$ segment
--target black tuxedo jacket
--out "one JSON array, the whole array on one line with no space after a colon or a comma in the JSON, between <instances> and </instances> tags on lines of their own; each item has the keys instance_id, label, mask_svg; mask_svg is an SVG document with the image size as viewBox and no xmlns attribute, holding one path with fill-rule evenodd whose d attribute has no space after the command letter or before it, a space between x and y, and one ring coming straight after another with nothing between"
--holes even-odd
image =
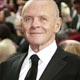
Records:
<instances>
[{"instance_id":1,"label":"black tuxedo jacket","mask_svg":"<svg viewBox=\"0 0 80 80\"><path fill-rule=\"evenodd\" d=\"M79 57L67 52L63 51L62 49L58 48L56 52L50 61L48 65L42 75L39 80L80 80L80 61ZM21 54L17 55L13 57L7 61L1 64L0 67L0 80L18 80L21 67L22 63L23 63L24 59L27 55L28 54Z\"/></svg>"}]
</instances>

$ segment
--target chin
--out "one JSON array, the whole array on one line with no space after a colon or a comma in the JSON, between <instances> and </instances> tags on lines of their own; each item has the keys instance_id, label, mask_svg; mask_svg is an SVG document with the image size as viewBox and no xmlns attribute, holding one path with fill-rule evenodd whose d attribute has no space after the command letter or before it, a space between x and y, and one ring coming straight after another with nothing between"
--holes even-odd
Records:
<instances>
[{"instance_id":1,"label":"chin","mask_svg":"<svg viewBox=\"0 0 80 80\"><path fill-rule=\"evenodd\" d=\"M33 45L41 45L43 43L39 40L40 41L34 40L33 41L29 41L30 44Z\"/></svg>"},{"instance_id":2,"label":"chin","mask_svg":"<svg viewBox=\"0 0 80 80\"><path fill-rule=\"evenodd\" d=\"M30 44L35 45L40 45L42 43L38 42L30 42Z\"/></svg>"}]
</instances>

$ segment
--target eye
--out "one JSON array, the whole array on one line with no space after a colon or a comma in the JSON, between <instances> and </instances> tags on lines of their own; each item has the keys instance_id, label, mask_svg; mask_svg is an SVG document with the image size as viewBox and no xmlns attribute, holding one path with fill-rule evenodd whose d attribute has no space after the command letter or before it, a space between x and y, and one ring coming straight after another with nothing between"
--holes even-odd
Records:
<instances>
[{"instance_id":1,"label":"eye","mask_svg":"<svg viewBox=\"0 0 80 80\"><path fill-rule=\"evenodd\" d=\"M24 20L24 22L29 23L27 22L32 22L32 17L28 16L30 17L25 17Z\"/></svg>"},{"instance_id":2,"label":"eye","mask_svg":"<svg viewBox=\"0 0 80 80\"><path fill-rule=\"evenodd\" d=\"M40 17L40 21L42 22L46 22L47 20L48 19L44 17Z\"/></svg>"}]
</instances>

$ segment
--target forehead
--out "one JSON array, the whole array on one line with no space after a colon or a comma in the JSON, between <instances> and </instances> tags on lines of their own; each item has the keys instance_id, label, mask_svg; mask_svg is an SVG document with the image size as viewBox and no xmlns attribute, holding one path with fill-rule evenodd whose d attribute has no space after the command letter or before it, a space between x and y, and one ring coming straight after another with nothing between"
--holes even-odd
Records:
<instances>
[{"instance_id":1,"label":"forehead","mask_svg":"<svg viewBox=\"0 0 80 80\"><path fill-rule=\"evenodd\" d=\"M39 1L35 1L28 3L26 3L26 4L23 8L22 14L24 15L29 13L30 14L36 14L41 13L44 14L42 13L46 14L45 13L49 14L47 13L51 14L55 13L55 9L53 3L53 2L45 0L41 0Z\"/></svg>"}]
</instances>

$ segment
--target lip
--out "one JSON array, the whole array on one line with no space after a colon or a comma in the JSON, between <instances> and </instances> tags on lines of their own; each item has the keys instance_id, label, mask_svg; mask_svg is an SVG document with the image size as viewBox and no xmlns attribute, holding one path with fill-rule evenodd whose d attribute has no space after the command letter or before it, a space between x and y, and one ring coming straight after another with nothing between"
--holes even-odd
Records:
<instances>
[{"instance_id":1,"label":"lip","mask_svg":"<svg viewBox=\"0 0 80 80\"><path fill-rule=\"evenodd\" d=\"M30 34L42 34L42 32L30 32Z\"/></svg>"},{"instance_id":2,"label":"lip","mask_svg":"<svg viewBox=\"0 0 80 80\"><path fill-rule=\"evenodd\" d=\"M43 33L41 33L31 33L31 35L39 35Z\"/></svg>"}]
</instances>

